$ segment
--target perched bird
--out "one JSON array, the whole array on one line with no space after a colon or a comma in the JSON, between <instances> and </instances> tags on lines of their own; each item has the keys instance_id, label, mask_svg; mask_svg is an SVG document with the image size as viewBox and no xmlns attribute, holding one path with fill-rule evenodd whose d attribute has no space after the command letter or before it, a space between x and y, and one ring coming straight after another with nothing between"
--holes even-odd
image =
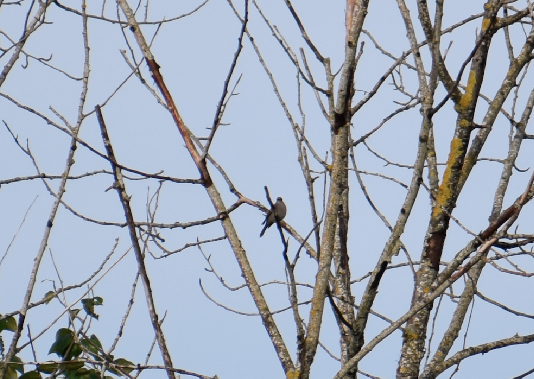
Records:
<instances>
[{"instance_id":1,"label":"perched bird","mask_svg":"<svg viewBox=\"0 0 534 379\"><path fill-rule=\"evenodd\" d=\"M281 197L278 197L276 202L274 205L273 209L269 210L263 223L261 223L265 225L260 234L260 238L263 236L267 228L268 228L275 223L277 218L278 222L279 221L283 220L286 215L286 210L287 212L286 206ZM276 220L275 217L276 216Z\"/></svg>"}]
</instances>

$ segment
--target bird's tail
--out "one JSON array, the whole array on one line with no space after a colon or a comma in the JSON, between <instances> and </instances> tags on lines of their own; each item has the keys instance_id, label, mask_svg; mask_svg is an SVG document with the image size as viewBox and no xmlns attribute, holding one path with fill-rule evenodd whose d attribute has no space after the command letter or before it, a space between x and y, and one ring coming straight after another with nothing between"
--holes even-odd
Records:
<instances>
[{"instance_id":1,"label":"bird's tail","mask_svg":"<svg viewBox=\"0 0 534 379\"><path fill-rule=\"evenodd\" d=\"M266 223L265 226L260 233L260 237L262 237L266 231L266 230L268 227Z\"/></svg>"}]
</instances>

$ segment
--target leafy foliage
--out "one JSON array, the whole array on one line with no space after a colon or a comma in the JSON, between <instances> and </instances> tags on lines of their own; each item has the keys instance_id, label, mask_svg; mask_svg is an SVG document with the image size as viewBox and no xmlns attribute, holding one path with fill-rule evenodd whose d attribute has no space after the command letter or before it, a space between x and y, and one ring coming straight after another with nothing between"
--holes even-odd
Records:
<instances>
[{"instance_id":1,"label":"leafy foliage","mask_svg":"<svg viewBox=\"0 0 534 379\"><path fill-rule=\"evenodd\" d=\"M8 365L5 379L37 379L57 377L67 379L102 379L102 365L95 362L106 362L106 371L120 377L133 371L133 367L124 368L119 366L135 366L132 362L124 358L115 359L113 355L106 354L101 342L96 335L85 336L82 332L75 332L71 322L70 328L61 328L57 330L55 339L49 350L49 354L56 354L59 358L58 362L50 361L37 364L35 369L25 373L23 361L16 355ZM103 305L103 299L99 297L82 299L83 310L87 317L98 319L98 315L94 311L95 306ZM17 323L14 317L9 317L0 321L0 332L9 331L14 332L17 328ZM81 309L74 309L69 311L70 320L77 319ZM46 295L48 302L57 296L52 292ZM112 376L103 375L104 379L111 379ZM1 361L0 368L6 363Z\"/></svg>"}]
</instances>

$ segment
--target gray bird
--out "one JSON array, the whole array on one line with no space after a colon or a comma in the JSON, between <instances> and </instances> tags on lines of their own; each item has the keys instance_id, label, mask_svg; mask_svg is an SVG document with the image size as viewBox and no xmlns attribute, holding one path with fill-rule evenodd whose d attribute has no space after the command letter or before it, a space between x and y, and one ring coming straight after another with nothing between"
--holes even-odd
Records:
<instances>
[{"instance_id":1,"label":"gray bird","mask_svg":"<svg viewBox=\"0 0 534 379\"><path fill-rule=\"evenodd\" d=\"M276 217L279 221L283 220L286 215L287 210L286 206L281 197L278 197L276 202L274 205L273 209L269 210L263 223L261 223L265 225L260 234L260 237L262 237L267 229L275 223L275 214L276 212Z\"/></svg>"}]
</instances>

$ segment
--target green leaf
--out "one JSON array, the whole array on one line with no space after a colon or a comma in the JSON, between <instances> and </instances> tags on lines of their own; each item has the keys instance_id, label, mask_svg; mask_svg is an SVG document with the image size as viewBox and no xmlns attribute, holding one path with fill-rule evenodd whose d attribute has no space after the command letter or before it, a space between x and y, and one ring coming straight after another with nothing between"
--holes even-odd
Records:
<instances>
[{"instance_id":1,"label":"green leaf","mask_svg":"<svg viewBox=\"0 0 534 379\"><path fill-rule=\"evenodd\" d=\"M93 370L88 369L84 367L82 367L78 369L77 368L76 373L77 375L82 376L89 375Z\"/></svg>"},{"instance_id":2,"label":"green leaf","mask_svg":"<svg viewBox=\"0 0 534 379\"><path fill-rule=\"evenodd\" d=\"M11 363L8 365L17 371L21 374L25 373L24 372L24 365L22 364L22 360L18 357L13 355L12 362L16 362L15 363Z\"/></svg>"},{"instance_id":3,"label":"green leaf","mask_svg":"<svg viewBox=\"0 0 534 379\"><path fill-rule=\"evenodd\" d=\"M73 361L71 362L61 363L60 366L63 369L67 372L68 371L72 371L73 373L77 371L83 367L84 366L84 362L77 361Z\"/></svg>"},{"instance_id":4,"label":"green leaf","mask_svg":"<svg viewBox=\"0 0 534 379\"><path fill-rule=\"evenodd\" d=\"M95 298L84 299L82 300L82 304L85 311L88 315L94 318L98 319L99 316L95 313L94 308L96 306L102 305L103 303L103 298L99 297L93 297Z\"/></svg>"},{"instance_id":5,"label":"green leaf","mask_svg":"<svg viewBox=\"0 0 534 379\"><path fill-rule=\"evenodd\" d=\"M49 304L51 300L58 296L57 295L54 291L50 291L46 293L43 299L47 305L48 304Z\"/></svg>"},{"instance_id":6,"label":"green leaf","mask_svg":"<svg viewBox=\"0 0 534 379\"><path fill-rule=\"evenodd\" d=\"M58 367L58 364L56 363L42 363L44 364L40 364L37 366L39 371L48 374L50 374L56 371Z\"/></svg>"},{"instance_id":7,"label":"green leaf","mask_svg":"<svg viewBox=\"0 0 534 379\"><path fill-rule=\"evenodd\" d=\"M129 374L130 373L135 369L135 364L123 358L119 358L115 360L114 363L119 366L133 366L131 367L120 367L121 370Z\"/></svg>"},{"instance_id":8,"label":"green leaf","mask_svg":"<svg viewBox=\"0 0 534 379\"><path fill-rule=\"evenodd\" d=\"M52 345L48 354L55 353L59 356L63 357L69 347L74 341L74 334L70 329L62 328L57 331L56 336L56 341Z\"/></svg>"},{"instance_id":9,"label":"green leaf","mask_svg":"<svg viewBox=\"0 0 534 379\"><path fill-rule=\"evenodd\" d=\"M101 379L100 372L99 372L95 370L90 370L90 372L86 373L83 377L83 379Z\"/></svg>"},{"instance_id":10,"label":"green leaf","mask_svg":"<svg viewBox=\"0 0 534 379\"><path fill-rule=\"evenodd\" d=\"M8 330L13 331L13 332L17 330L17 323L14 317L12 316L11 316L0 321L0 332L4 330Z\"/></svg>"},{"instance_id":11,"label":"green leaf","mask_svg":"<svg viewBox=\"0 0 534 379\"><path fill-rule=\"evenodd\" d=\"M39 372L37 371L30 371L26 373L19 377L19 379L41 379L41 376Z\"/></svg>"},{"instance_id":12,"label":"green leaf","mask_svg":"<svg viewBox=\"0 0 534 379\"><path fill-rule=\"evenodd\" d=\"M75 370L65 370L64 372L65 378L70 379L101 379L100 372L94 369L90 369L83 367L82 367Z\"/></svg>"},{"instance_id":13,"label":"green leaf","mask_svg":"<svg viewBox=\"0 0 534 379\"><path fill-rule=\"evenodd\" d=\"M18 377L16 370L8 366L8 368L6 372L5 379L17 379Z\"/></svg>"},{"instance_id":14,"label":"green leaf","mask_svg":"<svg viewBox=\"0 0 534 379\"><path fill-rule=\"evenodd\" d=\"M22 374L24 373L24 366L20 363L22 362L19 357L13 356L12 361L17 363L9 363L6 372L4 379L17 379L18 377L17 371ZM5 363L6 362L0 362L0 370L4 367Z\"/></svg>"},{"instance_id":15,"label":"green leaf","mask_svg":"<svg viewBox=\"0 0 534 379\"><path fill-rule=\"evenodd\" d=\"M83 362L75 361L71 361L73 362L61 363L59 367L63 370L63 375L68 379L78 379L85 378L84 374L85 374L87 369L83 368L83 367L85 363Z\"/></svg>"},{"instance_id":16,"label":"green leaf","mask_svg":"<svg viewBox=\"0 0 534 379\"><path fill-rule=\"evenodd\" d=\"M80 309L72 309L70 310L69 311L69 316L71 320L75 319L80 311Z\"/></svg>"},{"instance_id":17,"label":"green leaf","mask_svg":"<svg viewBox=\"0 0 534 379\"><path fill-rule=\"evenodd\" d=\"M69 329L63 328L58 330L56 334L56 341L52 345L48 354L55 353L59 356L63 357L63 359L67 361L71 359L80 355L83 351L79 344L75 342L74 333Z\"/></svg>"},{"instance_id":18,"label":"green leaf","mask_svg":"<svg viewBox=\"0 0 534 379\"><path fill-rule=\"evenodd\" d=\"M98 354L100 349L101 351L102 349L102 345L98 338L94 335L94 334L89 337L91 338L83 338L81 341L82 346L84 346L90 352L94 354Z\"/></svg>"},{"instance_id":19,"label":"green leaf","mask_svg":"<svg viewBox=\"0 0 534 379\"><path fill-rule=\"evenodd\" d=\"M69 349L64 356L64 360L70 360L77 357L81 354L82 354L83 350L79 344L77 343L75 343L71 345Z\"/></svg>"}]
</instances>

